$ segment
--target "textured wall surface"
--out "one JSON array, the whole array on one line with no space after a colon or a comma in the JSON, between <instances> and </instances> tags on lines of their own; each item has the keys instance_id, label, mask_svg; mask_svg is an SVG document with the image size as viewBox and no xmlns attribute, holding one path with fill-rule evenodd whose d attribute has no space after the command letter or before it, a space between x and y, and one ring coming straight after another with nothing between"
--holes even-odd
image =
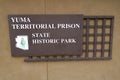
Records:
<instances>
[{"instance_id":1,"label":"textured wall surface","mask_svg":"<svg viewBox=\"0 0 120 80\"><path fill-rule=\"evenodd\" d=\"M120 0L0 0L0 80L120 80L120 32ZM23 61L25 57L11 57L10 46L9 36L8 25L8 20L7 18L8 14L75 14L94 15L111 15L115 16L114 30L113 39L113 56L112 60L105 61L99 60L101 61L71 61L65 62L67 61L57 62L43 62L27 63Z\"/></svg>"}]
</instances>

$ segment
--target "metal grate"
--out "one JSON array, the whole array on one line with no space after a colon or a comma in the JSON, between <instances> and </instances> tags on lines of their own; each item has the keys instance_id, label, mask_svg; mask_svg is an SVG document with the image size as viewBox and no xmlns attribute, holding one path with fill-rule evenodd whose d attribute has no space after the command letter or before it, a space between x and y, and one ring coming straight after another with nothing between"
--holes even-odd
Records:
<instances>
[{"instance_id":1,"label":"metal grate","mask_svg":"<svg viewBox=\"0 0 120 80\"><path fill-rule=\"evenodd\" d=\"M24 60L24 61L28 62L41 61L54 61L69 60L69 61L72 60L106 60L104 59L108 60L112 58L112 43L113 33L113 29L114 17L112 16L84 16L84 20L83 33L83 46L82 44L83 49L82 54L79 56L74 55L68 56L64 55L66 56L41 56L35 57L31 56Z\"/></svg>"}]
</instances>

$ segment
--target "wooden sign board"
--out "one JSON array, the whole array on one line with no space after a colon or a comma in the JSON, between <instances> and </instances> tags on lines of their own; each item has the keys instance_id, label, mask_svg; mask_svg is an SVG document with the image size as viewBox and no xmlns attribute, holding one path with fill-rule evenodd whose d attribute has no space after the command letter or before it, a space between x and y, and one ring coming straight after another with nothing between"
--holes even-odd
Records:
<instances>
[{"instance_id":1,"label":"wooden sign board","mask_svg":"<svg viewBox=\"0 0 120 80\"><path fill-rule=\"evenodd\" d=\"M43 56L66 55L80 55L82 52L82 38L83 20L83 15L10 15L8 16L9 24L9 29L11 48L11 52L12 56Z\"/></svg>"}]
</instances>

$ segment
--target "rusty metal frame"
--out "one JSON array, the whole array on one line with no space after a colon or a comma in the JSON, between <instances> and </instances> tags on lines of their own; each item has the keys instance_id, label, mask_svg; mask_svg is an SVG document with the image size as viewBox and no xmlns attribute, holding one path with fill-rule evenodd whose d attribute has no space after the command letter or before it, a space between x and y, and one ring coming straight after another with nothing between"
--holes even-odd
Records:
<instances>
[{"instance_id":1,"label":"rusty metal frame","mask_svg":"<svg viewBox=\"0 0 120 80\"><path fill-rule=\"evenodd\" d=\"M83 33L83 43L82 48L83 46L82 54L78 56L77 55L65 56L67 55L61 56L34 56L35 57L31 56L30 56L23 61L27 62L31 62L44 61L63 61L80 60L108 60L112 59L112 45L113 33L114 17L115 16L84 16L84 20ZM93 31L93 33L91 33L91 28ZM99 28L101 31L101 33L99 33ZM90 46L94 47L92 48L92 50ZM92 41L89 39L92 38ZM99 45L99 49L98 47Z\"/></svg>"}]
</instances>

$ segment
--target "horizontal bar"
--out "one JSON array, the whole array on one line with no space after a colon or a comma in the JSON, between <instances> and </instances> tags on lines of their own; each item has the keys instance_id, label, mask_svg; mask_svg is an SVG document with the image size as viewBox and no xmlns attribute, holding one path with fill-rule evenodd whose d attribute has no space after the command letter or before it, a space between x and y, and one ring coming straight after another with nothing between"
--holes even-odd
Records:
<instances>
[{"instance_id":1,"label":"horizontal bar","mask_svg":"<svg viewBox=\"0 0 120 80\"><path fill-rule=\"evenodd\" d=\"M89 18L94 19L98 18L96 19L111 19L115 17L113 16L107 16L103 15L105 16L84 16L84 19L88 19Z\"/></svg>"},{"instance_id":2,"label":"horizontal bar","mask_svg":"<svg viewBox=\"0 0 120 80\"><path fill-rule=\"evenodd\" d=\"M93 52L93 50L88 50L88 52ZM96 52L101 52L101 50L96 50ZM109 52L109 50L104 50L104 52ZM83 50L83 52L86 52L86 50Z\"/></svg>"},{"instance_id":3,"label":"horizontal bar","mask_svg":"<svg viewBox=\"0 0 120 80\"><path fill-rule=\"evenodd\" d=\"M89 25L89 28L94 28L96 26L92 25ZM101 26L103 25L97 25L98 27L97 26L98 29L103 27ZM105 25L105 28L110 28L110 25ZM85 26L84 24L83 29L86 29L86 25Z\"/></svg>"},{"instance_id":4,"label":"horizontal bar","mask_svg":"<svg viewBox=\"0 0 120 80\"><path fill-rule=\"evenodd\" d=\"M112 34L104 34L104 36L110 36ZM94 38L94 34L89 34L89 36L93 36ZM102 34L97 34L97 36L102 36ZM83 36L86 36L86 34L83 34Z\"/></svg>"},{"instance_id":5,"label":"horizontal bar","mask_svg":"<svg viewBox=\"0 0 120 80\"><path fill-rule=\"evenodd\" d=\"M53 61L73 61L86 60L111 60L113 58L109 57L88 57L86 58L79 57L75 58L67 58L69 59L65 58L53 58L49 59L51 58L41 59L30 59L28 58L23 60L26 62L37 62L46 61L44 62Z\"/></svg>"},{"instance_id":6,"label":"horizontal bar","mask_svg":"<svg viewBox=\"0 0 120 80\"><path fill-rule=\"evenodd\" d=\"M104 44L111 44L109 41L108 42L104 42ZM95 42L88 42L88 44L93 44ZM96 42L96 44L102 44L102 42ZM86 42L83 42L83 44L86 44Z\"/></svg>"}]
</instances>

